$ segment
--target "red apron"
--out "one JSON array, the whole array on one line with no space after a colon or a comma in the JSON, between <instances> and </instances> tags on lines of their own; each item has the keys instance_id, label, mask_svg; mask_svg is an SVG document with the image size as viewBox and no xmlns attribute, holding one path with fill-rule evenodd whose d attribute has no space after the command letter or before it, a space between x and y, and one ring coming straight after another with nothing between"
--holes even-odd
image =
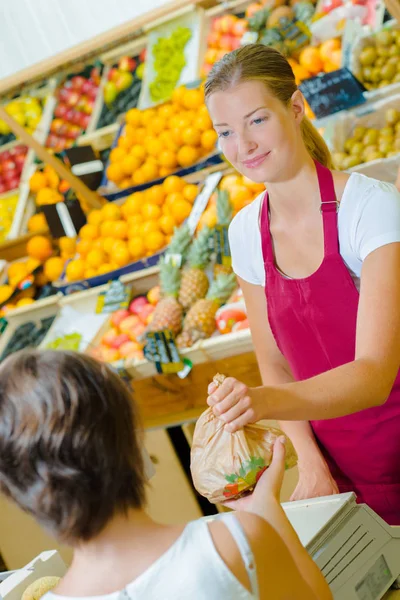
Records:
<instances>
[{"instance_id":1,"label":"red apron","mask_svg":"<svg viewBox=\"0 0 400 600\"><path fill-rule=\"evenodd\" d=\"M302 279L287 279L276 268L269 226L269 214L268 193L265 194L261 215L261 232L266 281L265 288L270 326L278 347L289 363L296 380L304 380L354 360L355 356L356 324L359 294L339 252L337 221L337 207L332 175L329 170L316 163L321 197L321 208L324 232L324 259L317 271L310 276ZM359 502L366 503L391 525L400 525L400 375L398 375L389 398L383 406L366 409L356 414L328 420L310 422L317 440L341 492L355 491Z\"/></svg>"}]
</instances>

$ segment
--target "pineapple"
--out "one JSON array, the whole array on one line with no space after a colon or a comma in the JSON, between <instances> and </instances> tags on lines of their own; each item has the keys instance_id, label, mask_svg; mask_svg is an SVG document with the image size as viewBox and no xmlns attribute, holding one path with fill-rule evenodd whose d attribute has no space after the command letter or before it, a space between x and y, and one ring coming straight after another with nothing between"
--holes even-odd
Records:
<instances>
[{"instance_id":1,"label":"pineapple","mask_svg":"<svg viewBox=\"0 0 400 600\"><path fill-rule=\"evenodd\" d=\"M192 237L191 233L187 224L185 224L180 227L175 229L173 236L167 250L166 254L174 255L181 255L183 260L186 256L191 242Z\"/></svg>"},{"instance_id":2,"label":"pineapple","mask_svg":"<svg viewBox=\"0 0 400 600\"><path fill-rule=\"evenodd\" d=\"M224 190L218 190L216 207L217 209L217 213L218 225L223 225L228 226L232 220L233 212L233 207L231 203L228 191ZM216 263L214 266L214 278L223 273L228 274L232 272L232 267L229 265L225 265Z\"/></svg>"},{"instance_id":3,"label":"pineapple","mask_svg":"<svg viewBox=\"0 0 400 600\"><path fill-rule=\"evenodd\" d=\"M206 298L198 300L191 308L187 314L184 322L183 331L177 340L178 347L183 347L182 343L188 341L194 343L193 339L205 339L211 336L216 329L215 315L218 309L230 296L237 285L235 276L232 272L231 274L221 274L214 280L209 289Z\"/></svg>"},{"instance_id":4,"label":"pineapple","mask_svg":"<svg viewBox=\"0 0 400 600\"><path fill-rule=\"evenodd\" d=\"M161 259L159 264L160 266L160 285L163 298L157 305L153 314L153 318L147 331L159 331L167 329L172 331L175 336L182 330L182 322L183 312L182 307L177 299L179 291L181 275L179 266L170 261L166 261L165 259Z\"/></svg>"},{"instance_id":5,"label":"pineapple","mask_svg":"<svg viewBox=\"0 0 400 600\"><path fill-rule=\"evenodd\" d=\"M204 227L198 234L192 244L188 253L188 265L183 272L179 296L179 300L184 310L188 310L199 298L204 298L209 287L209 279L204 271L210 259L211 253L209 246L209 240L211 232L208 227Z\"/></svg>"}]
</instances>

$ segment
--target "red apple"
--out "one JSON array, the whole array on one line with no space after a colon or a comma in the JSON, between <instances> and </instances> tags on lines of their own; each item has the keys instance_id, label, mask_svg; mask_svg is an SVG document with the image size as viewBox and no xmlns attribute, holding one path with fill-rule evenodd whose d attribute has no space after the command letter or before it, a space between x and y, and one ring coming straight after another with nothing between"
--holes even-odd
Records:
<instances>
[{"instance_id":1,"label":"red apple","mask_svg":"<svg viewBox=\"0 0 400 600\"><path fill-rule=\"evenodd\" d=\"M84 77L80 76L75 76L70 80L73 88L78 91L81 90L81 89L83 85L86 80Z\"/></svg>"},{"instance_id":2,"label":"red apple","mask_svg":"<svg viewBox=\"0 0 400 600\"><path fill-rule=\"evenodd\" d=\"M149 319L150 315L152 315L155 309L154 305L148 304L142 308L139 314L139 316L142 322L146 325L149 323Z\"/></svg>"},{"instance_id":3,"label":"red apple","mask_svg":"<svg viewBox=\"0 0 400 600\"><path fill-rule=\"evenodd\" d=\"M72 122L72 119L75 112L73 109L74 108L69 108L66 112L64 117L65 121L70 122Z\"/></svg>"},{"instance_id":4,"label":"red apple","mask_svg":"<svg viewBox=\"0 0 400 600\"><path fill-rule=\"evenodd\" d=\"M125 343L130 341L130 340L129 336L125 333L121 333L123 334L119 334L114 340L111 345L112 348L118 349Z\"/></svg>"},{"instance_id":5,"label":"red apple","mask_svg":"<svg viewBox=\"0 0 400 600\"><path fill-rule=\"evenodd\" d=\"M25 164L26 156L25 154L19 154L15 156L14 160L15 162L18 167L23 168L24 164Z\"/></svg>"},{"instance_id":6,"label":"red apple","mask_svg":"<svg viewBox=\"0 0 400 600\"><path fill-rule=\"evenodd\" d=\"M112 314L111 318L111 322L114 327L118 328L121 322L126 318L130 316L130 312L127 310L123 309L119 309Z\"/></svg>"},{"instance_id":7,"label":"red apple","mask_svg":"<svg viewBox=\"0 0 400 600\"><path fill-rule=\"evenodd\" d=\"M219 32L215 31L211 31L207 39L207 46L210 48L219 48L220 35Z\"/></svg>"},{"instance_id":8,"label":"red apple","mask_svg":"<svg viewBox=\"0 0 400 600\"><path fill-rule=\"evenodd\" d=\"M89 80L85 80L85 81L82 86L81 91L83 94L87 94L93 87L93 82Z\"/></svg>"},{"instance_id":9,"label":"red apple","mask_svg":"<svg viewBox=\"0 0 400 600\"><path fill-rule=\"evenodd\" d=\"M233 332L241 330L248 329L250 326L247 318L235 324L232 328L232 330Z\"/></svg>"},{"instance_id":10,"label":"red apple","mask_svg":"<svg viewBox=\"0 0 400 600\"><path fill-rule=\"evenodd\" d=\"M119 72L117 68L114 67L110 69L107 76L108 81L115 81L115 79L117 79L119 75Z\"/></svg>"},{"instance_id":11,"label":"red apple","mask_svg":"<svg viewBox=\"0 0 400 600\"><path fill-rule=\"evenodd\" d=\"M111 346L119 334L118 330L113 327L107 331L103 336L101 340L101 343L107 346Z\"/></svg>"},{"instance_id":12,"label":"red apple","mask_svg":"<svg viewBox=\"0 0 400 600\"><path fill-rule=\"evenodd\" d=\"M70 125L68 130L65 135L66 135L67 138L73 140L77 139L81 133L81 129L79 126L75 125Z\"/></svg>"},{"instance_id":13,"label":"red apple","mask_svg":"<svg viewBox=\"0 0 400 600\"><path fill-rule=\"evenodd\" d=\"M148 302L145 296L139 296L133 300L132 301L129 306L129 309L130 313L134 314L139 315L146 305L148 305Z\"/></svg>"},{"instance_id":14,"label":"red apple","mask_svg":"<svg viewBox=\"0 0 400 600\"><path fill-rule=\"evenodd\" d=\"M58 92L58 97L61 102L66 102L69 96L70 92L68 88L62 87Z\"/></svg>"},{"instance_id":15,"label":"red apple","mask_svg":"<svg viewBox=\"0 0 400 600\"><path fill-rule=\"evenodd\" d=\"M246 19L238 19L234 24L232 29L232 33L236 36L241 38L248 29L248 24Z\"/></svg>"},{"instance_id":16,"label":"red apple","mask_svg":"<svg viewBox=\"0 0 400 600\"><path fill-rule=\"evenodd\" d=\"M98 87L94 87L90 90L89 90L87 94L89 99L92 100L96 100L98 92Z\"/></svg>"},{"instance_id":17,"label":"red apple","mask_svg":"<svg viewBox=\"0 0 400 600\"><path fill-rule=\"evenodd\" d=\"M8 191L8 188L6 184L2 182L0 182L0 194L2 194Z\"/></svg>"},{"instance_id":18,"label":"red apple","mask_svg":"<svg viewBox=\"0 0 400 600\"><path fill-rule=\"evenodd\" d=\"M131 340L136 341L144 334L146 330L146 326L141 322L139 320L139 323L128 330L127 332L130 337Z\"/></svg>"},{"instance_id":19,"label":"red apple","mask_svg":"<svg viewBox=\"0 0 400 600\"><path fill-rule=\"evenodd\" d=\"M232 36L232 42L231 47L232 45L232 50L235 50L241 47L241 38L239 37Z\"/></svg>"},{"instance_id":20,"label":"red apple","mask_svg":"<svg viewBox=\"0 0 400 600\"><path fill-rule=\"evenodd\" d=\"M79 122L77 123L82 129L86 130L89 125L91 119L91 115L87 115L82 113L79 113Z\"/></svg>"},{"instance_id":21,"label":"red apple","mask_svg":"<svg viewBox=\"0 0 400 600\"><path fill-rule=\"evenodd\" d=\"M213 48L209 48L206 52L205 57L205 63L209 65L213 65L217 60L219 50Z\"/></svg>"},{"instance_id":22,"label":"red apple","mask_svg":"<svg viewBox=\"0 0 400 600\"><path fill-rule=\"evenodd\" d=\"M78 92L70 90L66 103L69 107L75 107L78 103L80 99L80 96Z\"/></svg>"},{"instance_id":23,"label":"red apple","mask_svg":"<svg viewBox=\"0 0 400 600\"><path fill-rule=\"evenodd\" d=\"M121 58L118 64L118 66L119 70L123 71L132 72L136 69L136 61L132 58L128 56L126 56Z\"/></svg>"},{"instance_id":24,"label":"red apple","mask_svg":"<svg viewBox=\"0 0 400 600\"><path fill-rule=\"evenodd\" d=\"M127 317L120 322L119 326L121 333L128 332L132 329L138 325L141 325L141 321L137 315L129 315L131 316Z\"/></svg>"},{"instance_id":25,"label":"red apple","mask_svg":"<svg viewBox=\"0 0 400 600\"><path fill-rule=\"evenodd\" d=\"M19 187L20 179L19 175L9 180L8 180L6 184L8 188L8 190L13 190L18 188Z\"/></svg>"},{"instance_id":26,"label":"red apple","mask_svg":"<svg viewBox=\"0 0 400 600\"><path fill-rule=\"evenodd\" d=\"M140 344L136 342L132 341L127 341L119 347L119 352L121 357L123 358L134 352L141 351L142 348Z\"/></svg>"},{"instance_id":27,"label":"red apple","mask_svg":"<svg viewBox=\"0 0 400 600\"><path fill-rule=\"evenodd\" d=\"M146 61L147 49L148 48L144 48L141 52L139 56L139 58L140 62L144 62Z\"/></svg>"},{"instance_id":28,"label":"red apple","mask_svg":"<svg viewBox=\"0 0 400 600\"><path fill-rule=\"evenodd\" d=\"M231 51L233 47L233 43L232 43L234 39L233 36L229 35L222 35L220 39L220 50L222 50Z\"/></svg>"},{"instance_id":29,"label":"red apple","mask_svg":"<svg viewBox=\"0 0 400 600\"><path fill-rule=\"evenodd\" d=\"M3 161L3 172L6 173L8 172L6 171L11 171L15 170L16 166L14 160L10 159Z\"/></svg>"},{"instance_id":30,"label":"red apple","mask_svg":"<svg viewBox=\"0 0 400 600\"><path fill-rule=\"evenodd\" d=\"M0 162L2 162L2 163L9 160L10 159L12 155L11 155L10 151L5 151L0 154Z\"/></svg>"},{"instance_id":31,"label":"red apple","mask_svg":"<svg viewBox=\"0 0 400 600\"><path fill-rule=\"evenodd\" d=\"M238 19L235 15L226 15L222 17L221 17L219 21L219 30L221 33L225 33L230 34L233 30L233 28L235 24Z\"/></svg>"}]
</instances>

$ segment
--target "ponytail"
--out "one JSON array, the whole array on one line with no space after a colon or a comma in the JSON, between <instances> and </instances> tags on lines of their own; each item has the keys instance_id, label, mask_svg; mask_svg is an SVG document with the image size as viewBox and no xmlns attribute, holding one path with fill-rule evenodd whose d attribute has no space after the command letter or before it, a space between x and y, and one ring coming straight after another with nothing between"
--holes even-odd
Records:
<instances>
[{"instance_id":1,"label":"ponytail","mask_svg":"<svg viewBox=\"0 0 400 600\"><path fill-rule=\"evenodd\" d=\"M331 155L327 145L322 137L307 117L304 117L301 124L301 132L304 143L308 152L313 159L329 169L333 168Z\"/></svg>"}]
</instances>

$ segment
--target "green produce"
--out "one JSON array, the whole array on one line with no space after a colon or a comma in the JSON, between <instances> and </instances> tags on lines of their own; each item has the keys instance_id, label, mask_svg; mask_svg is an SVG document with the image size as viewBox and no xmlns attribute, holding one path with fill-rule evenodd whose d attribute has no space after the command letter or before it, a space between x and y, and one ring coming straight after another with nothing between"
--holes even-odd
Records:
<instances>
[{"instance_id":1,"label":"green produce","mask_svg":"<svg viewBox=\"0 0 400 600\"><path fill-rule=\"evenodd\" d=\"M82 337L79 333L73 333L72 334L68 334L61 336L57 338L51 342L45 347L48 349L57 350L61 350L78 351L81 343Z\"/></svg>"},{"instance_id":2,"label":"green produce","mask_svg":"<svg viewBox=\"0 0 400 600\"><path fill-rule=\"evenodd\" d=\"M191 29L184 27L177 27L170 37L166 38L160 37L157 41L152 50L154 61L154 67L156 74L154 81L150 83L149 87L151 99L155 102L159 102L170 98L173 91L177 85L180 79L182 71L186 65L185 48L192 35Z\"/></svg>"},{"instance_id":3,"label":"green produce","mask_svg":"<svg viewBox=\"0 0 400 600\"><path fill-rule=\"evenodd\" d=\"M370 38L367 46L362 49L358 57L360 65L360 69L357 76L368 90L384 87L391 84L396 83L400 80L399 74L400 40L400 29L393 28L382 30Z\"/></svg>"}]
</instances>

